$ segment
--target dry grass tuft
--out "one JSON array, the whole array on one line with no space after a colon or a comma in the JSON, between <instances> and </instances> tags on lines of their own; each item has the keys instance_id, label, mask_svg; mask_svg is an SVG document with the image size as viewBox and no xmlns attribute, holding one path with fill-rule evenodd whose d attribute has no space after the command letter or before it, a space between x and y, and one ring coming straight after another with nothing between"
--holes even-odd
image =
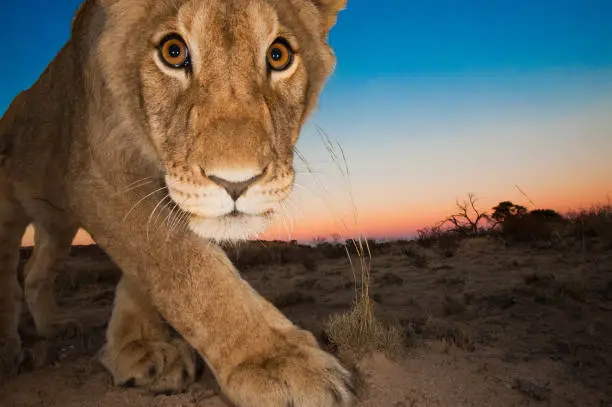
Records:
<instances>
[{"instance_id":1,"label":"dry grass tuft","mask_svg":"<svg viewBox=\"0 0 612 407\"><path fill-rule=\"evenodd\" d=\"M400 325L385 325L372 314L372 305L368 297L359 297L351 309L343 313L333 315L328 322L327 330L328 338L338 349L343 354L362 357L373 352L381 352L392 358L402 354L405 348L406 338Z\"/></svg>"},{"instance_id":2,"label":"dry grass tuft","mask_svg":"<svg viewBox=\"0 0 612 407\"><path fill-rule=\"evenodd\" d=\"M356 238L348 240L344 246L355 282L355 298L352 308L345 312L331 316L326 328L329 340L336 346L341 353L350 355L354 357L362 357L369 353L378 351L386 354L390 357L394 357L402 353L405 343L405 337L401 328L395 325L386 325L376 318L373 311L373 304L370 292L371 278L371 271L372 243L363 234L359 234ZM346 184L349 200L353 210L353 222L358 225L358 212L353 198L348 164L342 146L338 143L333 143L323 130L319 129L321 138L329 155L341 173ZM340 219L344 229L348 230L344 220Z\"/></svg>"}]
</instances>

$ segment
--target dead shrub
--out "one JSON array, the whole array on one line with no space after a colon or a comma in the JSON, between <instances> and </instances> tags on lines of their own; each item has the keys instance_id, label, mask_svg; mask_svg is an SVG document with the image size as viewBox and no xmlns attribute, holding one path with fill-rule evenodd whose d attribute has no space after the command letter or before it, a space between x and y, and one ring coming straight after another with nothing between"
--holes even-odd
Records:
<instances>
[{"instance_id":1,"label":"dead shrub","mask_svg":"<svg viewBox=\"0 0 612 407\"><path fill-rule=\"evenodd\" d=\"M438 240L440 236L443 232L442 228L439 226L429 226L431 227L426 227L417 230L417 243L424 248L428 248L434 245Z\"/></svg>"},{"instance_id":2,"label":"dead shrub","mask_svg":"<svg viewBox=\"0 0 612 407\"><path fill-rule=\"evenodd\" d=\"M460 238L465 235L453 229L444 228L440 226L433 226L417 230L418 237L417 238L417 243L424 248L428 248L437 247L440 254L446 257L453 257L459 246ZM410 252L405 254L410 255Z\"/></svg>"},{"instance_id":3,"label":"dead shrub","mask_svg":"<svg viewBox=\"0 0 612 407\"><path fill-rule=\"evenodd\" d=\"M459 236L453 232L449 231L441 234L438 238L437 244L440 252L444 257L453 257L458 249L459 247Z\"/></svg>"},{"instance_id":4,"label":"dead shrub","mask_svg":"<svg viewBox=\"0 0 612 407\"><path fill-rule=\"evenodd\" d=\"M572 234L577 238L583 241L587 238L598 238L610 249L612 249L612 204L607 204L592 207L588 209L573 212L568 215L570 221Z\"/></svg>"}]
</instances>

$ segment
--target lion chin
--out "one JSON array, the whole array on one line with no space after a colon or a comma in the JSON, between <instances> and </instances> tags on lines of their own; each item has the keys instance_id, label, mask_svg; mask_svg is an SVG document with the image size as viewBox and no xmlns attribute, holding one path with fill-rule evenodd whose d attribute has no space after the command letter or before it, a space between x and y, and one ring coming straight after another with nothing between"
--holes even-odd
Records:
<instances>
[{"instance_id":1,"label":"lion chin","mask_svg":"<svg viewBox=\"0 0 612 407\"><path fill-rule=\"evenodd\" d=\"M256 238L266 231L270 225L273 215L281 209L287 193L270 193L276 184L272 183L254 183L238 193L215 183L199 184L186 182L168 175L165 180L169 196L186 216L189 229L197 235L202 238L216 242L233 242ZM290 177L282 185L289 184Z\"/></svg>"},{"instance_id":2,"label":"lion chin","mask_svg":"<svg viewBox=\"0 0 612 407\"><path fill-rule=\"evenodd\" d=\"M251 215L237 212L233 212L222 216L209 218L196 215L192 215L189 224L190 230L199 236L219 243L241 241L255 238L264 233L270 224L270 215Z\"/></svg>"}]
</instances>

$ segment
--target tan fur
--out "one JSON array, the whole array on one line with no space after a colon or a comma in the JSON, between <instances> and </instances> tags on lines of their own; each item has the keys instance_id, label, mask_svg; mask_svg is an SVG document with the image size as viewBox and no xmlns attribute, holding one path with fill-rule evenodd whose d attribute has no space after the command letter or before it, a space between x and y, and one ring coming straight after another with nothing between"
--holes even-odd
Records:
<instances>
[{"instance_id":1,"label":"tan fur","mask_svg":"<svg viewBox=\"0 0 612 407\"><path fill-rule=\"evenodd\" d=\"M0 373L12 372L19 361L20 350L17 323L21 293L16 276L19 241L28 223L33 223L36 231L36 249L26 268L25 297L41 336L64 334L75 323L59 318L52 292L54 273L66 255L76 229L82 226L124 271L101 358L117 384L136 384L157 391L179 391L195 379L194 355L185 343L171 335L165 320L203 357L229 399L241 407L348 406L352 399L349 373L330 355L322 351L311 334L296 327L247 284L214 241L248 237L263 231L267 220L289 194L293 181L293 146L335 61L326 36L345 0L87 0L74 18L71 38L34 85L16 98L0 122ZM177 32L187 41L192 57L192 74L161 65L156 48L163 35ZM265 52L276 36L284 36L296 50L295 64L285 72L267 74ZM216 178L239 183L254 175L256 180L234 203ZM241 216L227 216L232 206Z\"/></svg>"}]
</instances>

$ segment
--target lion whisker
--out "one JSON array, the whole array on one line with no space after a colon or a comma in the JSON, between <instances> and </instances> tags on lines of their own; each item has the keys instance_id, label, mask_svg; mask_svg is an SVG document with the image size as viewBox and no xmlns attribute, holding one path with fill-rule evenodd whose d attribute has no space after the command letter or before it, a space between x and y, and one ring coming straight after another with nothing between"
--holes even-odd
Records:
<instances>
[{"instance_id":1,"label":"lion whisker","mask_svg":"<svg viewBox=\"0 0 612 407\"><path fill-rule=\"evenodd\" d=\"M132 182L127 185L122 189L112 194L112 196L117 196L138 188L143 187L150 184L154 182L154 177L145 177Z\"/></svg>"},{"instance_id":2,"label":"lion whisker","mask_svg":"<svg viewBox=\"0 0 612 407\"><path fill-rule=\"evenodd\" d=\"M149 228L152 219L156 211L159 207L166 199L170 198L169 194L167 194L163 197L162 197L156 205L151 212L147 221L146 228L146 233L147 241L150 241Z\"/></svg>"},{"instance_id":3,"label":"lion whisker","mask_svg":"<svg viewBox=\"0 0 612 407\"><path fill-rule=\"evenodd\" d=\"M164 186L162 187L157 189L153 191L146 195L134 204L126 214L123 218L124 222L127 218L136 207L149 197L167 188Z\"/></svg>"},{"instance_id":4,"label":"lion whisker","mask_svg":"<svg viewBox=\"0 0 612 407\"><path fill-rule=\"evenodd\" d=\"M185 197L180 204L176 204L173 208L169 215L166 219L168 220L168 230L166 239L168 240L171 234L174 232L176 225L180 223L185 217L189 217L191 215L186 211L181 210L181 205L189 198ZM170 222L169 217L172 217L176 209L178 212Z\"/></svg>"}]
</instances>

